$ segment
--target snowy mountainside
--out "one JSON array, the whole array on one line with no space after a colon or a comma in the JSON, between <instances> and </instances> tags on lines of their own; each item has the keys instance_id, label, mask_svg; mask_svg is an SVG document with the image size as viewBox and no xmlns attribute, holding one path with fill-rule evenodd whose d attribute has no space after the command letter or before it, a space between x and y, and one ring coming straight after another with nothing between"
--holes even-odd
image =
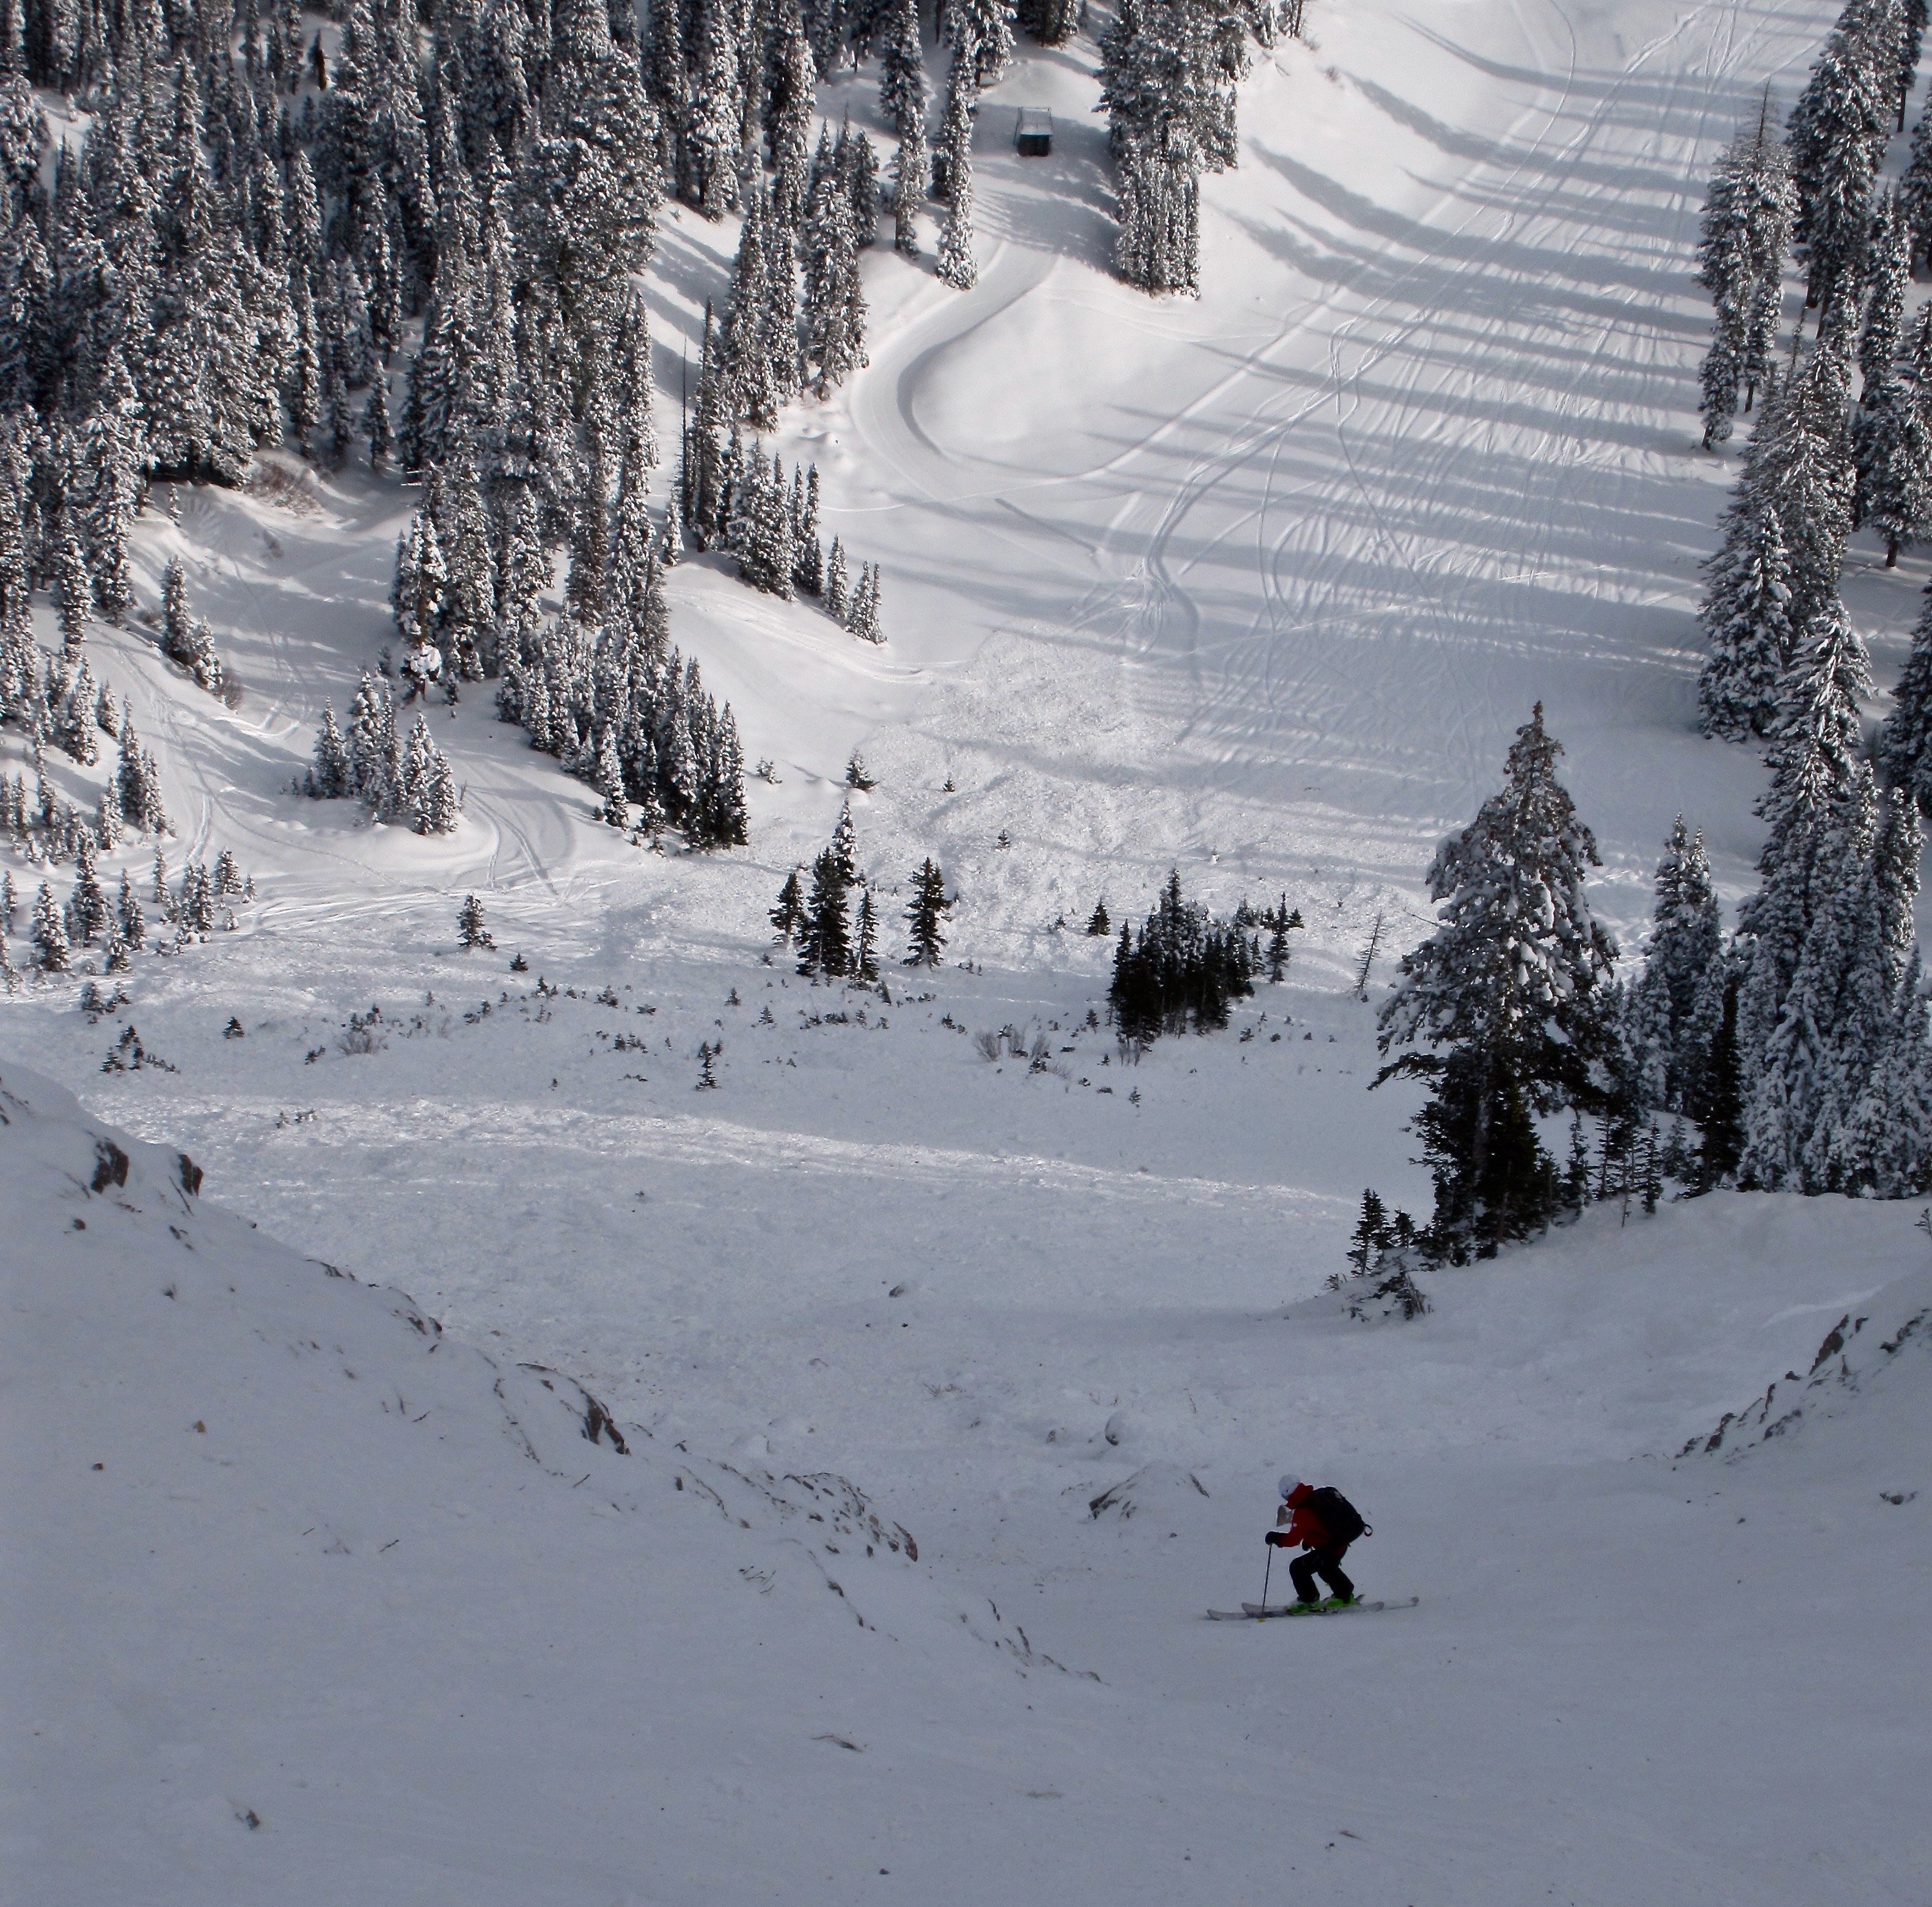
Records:
<instances>
[{"instance_id":1,"label":"snowy mountainside","mask_svg":"<svg viewBox=\"0 0 1932 1907\"><path fill-rule=\"evenodd\" d=\"M826 535L884 564L888 646L872 652L811 606L755 598L707 556L670 576L672 632L780 780L753 783L748 853L643 865L596 823L590 792L491 718L487 685L432 723L469 791L466 825L435 849L361 825L349 805L291 800L323 705L340 710L385 642L396 542L415 494L350 471L324 478L274 453L246 493L159 489L131 553L137 599L152 604L172 556L244 691L228 709L160 665L141 637L96 630L93 659L160 744L169 804L184 840L230 844L260 874L278 918L352 899L404 907L476 886L542 907L644 897L691 937L754 941L783 871L824 841L854 745L880 778L860 817L866 865L893 879L932 852L956 883L974 958L1025 967L1081 962L1052 923L1142 904L1172 862L1219 907L1288 890L1316 923L1310 949L1340 977L1378 911L1414 934L1428 848L1491 787L1509 734L1540 697L1606 861L1598 901L1628 943L1641 929L1658 845L1679 808L1708 832L1720 883L1735 897L1757 851L1756 758L1694 734L1697 573L1733 463L1697 451L1696 362L1709 320L1690 258L1708 166L1768 79L1790 89L1828 19L1630 0L1600 15L1466 6L1438 26L1380 10L1310 13L1308 40L1282 43L1241 87L1242 163L1205 183L1207 287L1200 301L1152 301L1100 271L1108 179L1090 42L1025 54L982 105L976 168L985 254L978 288L962 295L880 247L866 256L871 367L826 401L794 404L766 449L820 466ZM705 301L722 297L736 228L669 206L649 279L668 492L679 403ZM1885 681L1896 672L1924 564L1893 571L1859 538L1845 588ZM1028 162L1010 149L1012 112L1034 102L1056 109L1055 157ZM870 71L823 87L822 109L878 128ZM62 794L99 780L57 763Z\"/></svg>"},{"instance_id":2,"label":"snowy mountainside","mask_svg":"<svg viewBox=\"0 0 1932 1907\"><path fill-rule=\"evenodd\" d=\"M158 485L131 552L137 598L177 559L239 691L206 695L157 657L148 623L88 627L94 671L130 697L174 819L169 861L232 849L259 884L207 943L139 958L116 1006L77 1011L80 976L30 981L0 1021L8 1651L5 1870L61 1907L100 1900L1199 1903L1897 1901L1923 1889L1931 1567L1924 1363L1871 1348L1924 1302L1926 1243L1895 1206L1724 1195L1582 1222L1497 1262L1425 1279L1435 1309L1414 1326L1351 1323L1326 1282L1367 1183L1420 1214L1429 1186L1403 1129L1414 1089L1373 1093L1373 1000L1354 997L1356 961L1378 916L1377 986L1425 929L1434 842L1496 786L1508 737L1540 697L1606 864L1592 898L1634 948L1672 815L1703 826L1728 902L1751 883L1756 753L1694 733L1696 577L1740 447L1696 450L1696 367L1710 312L1690 274L1710 163L1770 79L1788 96L1831 10L1464 1L1310 10L1240 89L1241 160L1204 184L1204 295L1154 302L1114 281L1091 40L1028 49L987 95L976 156L981 274L958 294L883 245L866 256L871 364L826 403L794 405L765 448L817 460L827 532L884 567L889 642L856 643L826 616L739 584L718 558L680 563L670 580L673 634L777 778L751 783L748 846L716 855L646 854L490 706L487 685L427 712L467 790L453 835L374 825L293 792L325 705L338 712L394 631L387 607L411 493L356 470L324 476L274 452L237 491ZM1218 910L1285 893L1306 922L1286 983L1239 1004L1224 1035L1163 1039L1137 1066L1102 1025L1109 943L1080 931L1096 900L1137 921L1170 866ZM946 966L887 968L890 1000L812 985L772 945L766 913L786 871L824 843L861 750L878 785L851 796L862 863L898 933L910 869L930 853L959 897ZM1285 1468L1340 1485L1377 1533L1348 1566L1416 1609L1351 1623L1211 1627L1200 1619L1261 1591L1275 1479ZM704 311L723 295L736 222L668 208L646 283L662 442ZM1858 539L1846 598L1888 682L1927 566ZM1773 1381L1805 1417L1736 1464L1686 1448ZM826 114L878 128L874 71L821 91ZM1057 115L1050 161L1010 151L1011 114ZM458 953L457 908L474 891L494 951ZM90 809L112 760L49 778ZM103 1071L136 1027L164 1065ZM127 1182L92 1189L104 1138L130 1161ZM1811 1373L1840 1317L1873 1321ZM152 844L107 858L141 887ZM181 1188L178 1149L207 1168L203 1196Z\"/></svg>"},{"instance_id":3,"label":"snowy mountainside","mask_svg":"<svg viewBox=\"0 0 1932 1907\"><path fill-rule=\"evenodd\" d=\"M717 1462L616 1426L572 1380L451 1339L406 1299L292 1252L188 1190L189 1162L101 1126L50 1083L11 1065L0 1079L0 1173L9 1219L4 1380L10 1540L4 1592L9 1660L9 1873L32 1899L338 1899L366 1889L434 1900L462 1873L521 1900L690 1898L707 1873L760 1892L794 1862L820 1859L814 1817L842 1840L887 1810L843 1739L924 1732L901 1701L930 1703L940 1664L949 1710L988 1743L1024 1729L1029 1678L1057 1673L982 1606L968 1615L932 1589L908 1531L830 1471L786 1476ZM796 1810L764 1856L750 1835L719 1870L703 1824L730 1811L741 1782L782 1787ZM951 1731L929 1743L956 1784L1002 1762ZM881 1707L879 1651L918 1664ZM899 1778L929 1780L892 1750Z\"/></svg>"},{"instance_id":4,"label":"snowy mountainside","mask_svg":"<svg viewBox=\"0 0 1932 1907\"><path fill-rule=\"evenodd\" d=\"M658 1339L680 1367L626 1387L655 1422L614 1405L626 1456L574 1383L500 1348L542 1333L506 1308L478 1352L398 1294L338 1276L183 1188L180 1154L116 1132L44 1080L6 1068L0 1171L8 1204L5 1622L43 1646L8 1654L8 1865L41 1900L334 1900L370 1888L425 1901L847 1900L874 1882L921 1900L1262 1900L1306 1868L1331 1899L1364 1905L1412 1891L1452 1903L1895 1898L1922 1864L1925 1669L1916 1615L1931 1559L1922 1438L1787 1440L1748 1465L1659 1461L1659 1447L1772 1360L1798 1360L1872 1282L1924 1295L1923 1245L1897 1210L1816 1200L1768 1226L1766 1201L1720 1195L1623 1228L1606 1207L1536 1250L1438 1282L1427 1332L1193 1304L1122 1283L1030 1300L926 1273L886 1300L857 1294L838 1257L888 1261L832 1219L859 1183L848 1165L801 1239L832 1233L832 1253L717 1267L763 1320L676 1317L705 1294L675 1280L559 1285L596 1336ZM1348 1564L1372 1594L1423 1593L1420 1609L1313 1634L1225 1632L1199 1612L1259 1592L1258 1534L1282 1461L1342 1482L1377 1527ZM1204 1259L1225 1256L1246 1218L1174 1183ZM780 1414L720 1460L704 1455L734 1414L726 1372ZM1022 1173L988 1201L1037 1224L1064 1188ZM1857 1291L1825 1248L1850 1235L1860 1246ZM691 1255L676 1219L658 1242L672 1266Z\"/></svg>"}]
</instances>

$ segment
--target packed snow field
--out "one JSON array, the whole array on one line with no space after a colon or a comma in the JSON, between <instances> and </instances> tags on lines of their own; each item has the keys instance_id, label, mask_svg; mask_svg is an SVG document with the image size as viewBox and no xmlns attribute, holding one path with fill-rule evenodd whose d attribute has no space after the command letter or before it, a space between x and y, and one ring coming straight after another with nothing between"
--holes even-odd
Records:
<instances>
[{"instance_id":1,"label":"packed snow field","mask_svg":"<svg viewBox=\"0 0 1932 1907\"><path fill-rule=\"evenodd\" d=\"M354 805L290 793L326 703L339 709L380 648L410 498L394 485L264 458L238 493L160 487L135 551L141 602L176 558L242 688L232 707L172 673L137 631L92 628L87 648L160 755L176 861L231 848L258 883L235 931L164 959L91 1018L76 979L34 982L0 1022L6 1333L6 1867L21 1897L51 1902L1035 1901L1204 1903L1899 1900L1930 1865L1925 1586L1931 1246L1912 1209L1723 1193L1654 1216L1612 1207L1492 1264L1427 1279L1426 1319L1370 1327L1324 1289L1371 1183L1419 1214L1428 1197L1403 1130L1412 1088L1365 1091L1377 1062L1354 958L1377 916L1394 950L1427 919L1420 874L1436 841L1496 786L1508 738L1538 697L1604 854L1601 913L1633 946L1672 816L1701 824L1727 899L1749 885L1760 760L1694 732L1697 568L1734 464L1696 451L1695 367L1709 327L1690 274L1709 164L1770 79L1791 91L1830 24L1827 9L1318 7L1242 86L1240 166L1204 187L1204 296L1153 303L1106 274L1108 173L1090 40L1031 47L982 106L979 280L964 295L880 249L866 256L872 366L825 403L797 405L777 448L818 463L827 533L886 566L883 649L802 605L754 595L711 558L669 580L674 635L778 779L752 783L748 848L656 856L599 825L587 790L499 723L485 695L433 712L466 790L453 836L368 826ZM1306 922L1288 982L1238 1007L1231 1030L1161 1042L1137 1067L1089 1011L1104 1008L1107 946L1078 931L1096 899L1138 919L1170 865L1219 909L1286 892ZM826 839L861 749L878 787L852 798L862 864L902 904L932 853L960 892L947 966L888 973L891 998L815 987L764 957L776 889ZM1202 1619L1259 1595L1276 1477L1283 1469L1342 1487L1376 1527L1348 1566L1366 1594L1421 1597L1413 1609L1249 1627ZM649 280L663 432L734 241L670 209ZM1925 566L1861 538L1845 595L1883 682L1895 675ZM1021 104L1056 113L1054 154L1022 161L1009 145ZM496 950L458 952L458 904L484 900ZM826 109L876 117L871 73L821 90ZM134 1026L160 1064L102 1070ZM93 793L106 768L50 766L64 795Z\"/></svg>"}]
</instances>

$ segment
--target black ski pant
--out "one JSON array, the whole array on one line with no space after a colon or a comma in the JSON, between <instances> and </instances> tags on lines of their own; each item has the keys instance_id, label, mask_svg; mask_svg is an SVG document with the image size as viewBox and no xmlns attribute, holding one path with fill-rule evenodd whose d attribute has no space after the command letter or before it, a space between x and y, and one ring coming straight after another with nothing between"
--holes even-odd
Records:
<instances>
[{"instance_id":1,"label":"black ski pant","mask_svg":"<svg viewBox=\"0 0 1932 1907\"><path fill-rule=\"evenodd\" d=\"M1353 1598L1354 1585L1340 1566L1349 1545L1344 1542L1303 1552L1293 1561L1289 1571L1298 1597L1304 1603L1318 1600L1315 1579L1318 1576L1328 1584L1334 1594L1342 1598Z\"/></svg>"}]
</instances>

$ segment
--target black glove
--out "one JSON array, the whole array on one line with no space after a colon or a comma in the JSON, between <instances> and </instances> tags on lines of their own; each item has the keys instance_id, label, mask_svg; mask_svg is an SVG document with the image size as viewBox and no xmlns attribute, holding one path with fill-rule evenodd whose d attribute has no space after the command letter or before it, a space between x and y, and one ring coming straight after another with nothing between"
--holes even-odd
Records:
<instances>
[{"instance_id":1,"label":"black glove","mask_svg":"<svg viewBox=\"0 0 1932 1907\"><path fill-rule=\"evenodd\" d=\"M1270 1531L1265 1535L1264 1541L1268 1546L1287 1546L1287 1537L1279 1531Z\"/></svg>"}]
</instances>

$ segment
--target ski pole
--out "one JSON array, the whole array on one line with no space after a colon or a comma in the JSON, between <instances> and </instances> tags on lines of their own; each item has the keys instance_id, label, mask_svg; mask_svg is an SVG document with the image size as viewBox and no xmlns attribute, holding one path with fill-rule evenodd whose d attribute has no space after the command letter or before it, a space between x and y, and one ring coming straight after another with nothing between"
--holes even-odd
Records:
<instances>
[{"instance_id":1,"label":"ski pole","mask_svg":"<svg viewBox=\"0 0 1932 1907\"><path fill-rule=\"evenodd\" d=\"M1264 1620L1268 1604L1268 1591L1271 1567L1274 1545L1270 1543L1266 1546L1267 1556L1264 1568L1264 1594L1262 1600L1262 1616Z\"/></svg>"}]
</instances>

